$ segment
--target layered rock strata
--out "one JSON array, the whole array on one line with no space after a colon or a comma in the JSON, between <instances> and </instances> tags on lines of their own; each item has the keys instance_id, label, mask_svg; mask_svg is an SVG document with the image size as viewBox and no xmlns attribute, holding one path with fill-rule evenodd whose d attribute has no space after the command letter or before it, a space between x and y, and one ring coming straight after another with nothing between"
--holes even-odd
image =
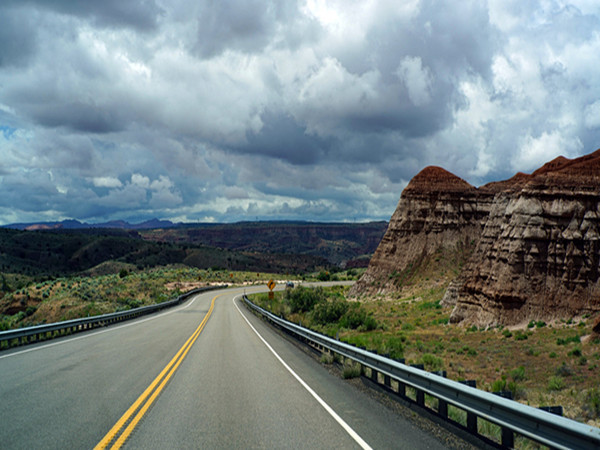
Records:
<instances>
[{"instance_id":1,"label":"layered rock strata","mask_svg":"<svg viewBox=\"0 0 600 450\"><path fill-rule=\"evenodd\" d=\"M534 319L551 320L600 311L600 150L590 155L574 160L559 158L547 164L527 178L524 183L509 186L496 195L480 240L461 277L465 281L459 289L457 302L450 322L465 322L478 325L513 324Z\"/></svg>"},{"instance_id":2,"label":"layered rock strata","mask_svg":"<svg viewBox=\"0 0 600 450\"><path fill-rule=\"evenodd\" d=\"M450 322L483 326L500 324L509 325L531 320L550 320L600 312L600 150L587 156L573 160L558 158L529 175L519 174L509 180L490 184L477 189L440 168L427 168L414 178L404 191L384 237L365 275L356 286L355 293L379 291L384 292L392 286L384 280L394 271L402 271L410 264L441 247L474 242L472 255L444 300L456 303Z\"/></svg>"},{"instance_id":3,"label":"layered rock strata","mask_svg":"<svg viewBox=\"0 0 600 450\"><path fill-rule=\"evenodd\" d=\"M366 272L352 290L351 295L386 293L392 292L397 289L393 275L419 264L442 247L470 246L479 239L491 206L493 192L489 190L479 190L462 179L439 167L427 167L414 177L403 191L397 207L389 222L388 228L373 256Z\"/></svg>"}]
</instances>

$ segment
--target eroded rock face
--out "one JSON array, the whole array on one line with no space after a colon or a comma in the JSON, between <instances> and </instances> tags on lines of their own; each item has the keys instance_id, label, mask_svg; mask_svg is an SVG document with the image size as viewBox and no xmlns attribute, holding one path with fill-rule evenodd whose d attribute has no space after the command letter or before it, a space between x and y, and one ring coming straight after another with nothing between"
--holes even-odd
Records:
<instances>
[{"instance_id":1,"label":"eroded rock face","mask_svg":"<svg viewBox=\"0 0 600 450\"><path fill-rule=\"evenodd\" d=\"M440 168L427 168L414 178L404 191L387 231L364 276L356 286L353 292L384 292L394 287L387 280L394 271L402 271L410 264L444 246L474 243L473 254L454 284L451 299L457 303L451 317L452 322L479 325L514 324L530 320L551 320L600 311L600 150L587 156L573 160L558 158L529 175L519 173L509 180L489 184L478 189Z\"/></svg>"},{"instance_id":2,"label":"eroded rock face","mask_svg":"<svg viewBox=\"0 0 600 450\"><path fill-rule=\"evenodd\" d=\"M493 197L493 191L479 190L460 178L439 167L427 167L413 178L403 192L397 208L390 220L387 231L372 258L367 271L351 291L351 295L369 294L393 292L397 288L393 274L399 273L416 264L442 247L469 246L477 241L483 229Z\"/></svg>"},{"instance_id":3,"label":"eroded rock face","mask_svg":"<svg viewBox=\"0 0 600 450\"><path fill-rule=\"evenodd\" d=\"M524 182L500 192L496 195L480 240L462 275L464 282L459 290L458 300L450 322L465 322L478 325L513 324L533 319L549 320L600 311L600 150L592 154L572 161L565 158L559 158L547 164L527 178Z\"/></svg>"}]
</instances>

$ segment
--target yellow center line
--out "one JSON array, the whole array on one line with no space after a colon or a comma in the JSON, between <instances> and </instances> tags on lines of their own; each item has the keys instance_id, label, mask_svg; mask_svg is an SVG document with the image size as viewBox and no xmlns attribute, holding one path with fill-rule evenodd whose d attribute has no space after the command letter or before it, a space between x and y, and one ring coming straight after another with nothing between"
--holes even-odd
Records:
<instances>
[{"instance_id":1,"label":"yellow center line","mask_svg":"<svg viewBox=\"0 0 600 450\"><path fill-rule=\"evenodd\" d=\"M119 449L130 435L144 415L163 389L178 368L185 357L200 334L212 313L214 308L215 300L224 294L219 294L212 299L210 307L207 313L198 327L173 358L148 387L138 398L97 445L94 449L105 449L114 440L126 423L130 422L111 448L115 449ZM133 419L130 418L137 412L138 411Z\"/></svg>"}]
</instances>

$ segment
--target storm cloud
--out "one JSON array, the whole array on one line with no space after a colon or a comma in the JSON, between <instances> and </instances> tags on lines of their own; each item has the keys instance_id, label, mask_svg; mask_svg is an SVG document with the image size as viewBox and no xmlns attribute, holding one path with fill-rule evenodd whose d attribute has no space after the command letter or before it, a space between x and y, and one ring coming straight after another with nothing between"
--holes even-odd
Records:
<instances>
[{"instance_id":1,"label":"storm cloud","mask_svg":"<svg viewBox=\"0 0 600 450\"><path fill-rule=\"evenodd\" d=\"M387 0L343 1L302 0L265 2L254 0L213 1L161 0L82 2L71 0L6 0L0 6L0 223L74 218L91 222L118 219L138 221L156 217L180 221L226 221L272 219L343 221L389 219L408 180L427 165L441 165L475 185L510 177L517 171L530 171L558 155L576 157L600 148L600 78L596 74L600 52L600 6L591 1L468 1L455 3L427 0L396 2Z\"/></svg>"}]
</instances>

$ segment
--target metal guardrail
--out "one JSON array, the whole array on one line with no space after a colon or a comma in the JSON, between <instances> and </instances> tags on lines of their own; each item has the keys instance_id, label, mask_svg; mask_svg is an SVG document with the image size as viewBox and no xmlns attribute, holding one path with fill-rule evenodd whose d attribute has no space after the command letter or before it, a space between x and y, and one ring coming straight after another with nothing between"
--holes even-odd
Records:
<instances>
[{"instance_id":1,"label":"metal guardrail","mask_svg":"<svg viewBox=\"0 0 600 450\"><path fill-rule=\"evenodd\" d=\"M502 427L502 446L510 447L514 445L513 432L553 448L566 449L600 449L600 428L593 427L480 390L443 377L358 348L307 329L278 317L254 304L244 295L245 303L253 310L284 330L321 349L336 353L359 363L363 368L361 373L365 373L364 368L370 368L372 380L379 383L379 373L383 378L383 384L391 389L391 380L398 382L398 392L403 393L407 385L416 390L417 403L424 405L424 393L438 399L438 408L437 413L447 419L448 405L452 405L467 412L467 428L477 435L477 416Z\"/></svg>"},{"instance_id":2,"label":"metal guardrail","mask_svg":"<svg viewBox=\"0 0 600 450\"><path fill-rule=\"evenodd\" d=\"M195 289L185 293L173 300L153 305L136 308L130 310L71 320L36 326L27 327L0 332L0 350L4 348L9 348L16 345L22 345L30 343L39 342L43 340L105 326L115 323L128 320L159 311L163 309L178 305L191 296L200 293L226 287L227 285L222 286L211 286Z\"/></svg>"}]
</instances>

